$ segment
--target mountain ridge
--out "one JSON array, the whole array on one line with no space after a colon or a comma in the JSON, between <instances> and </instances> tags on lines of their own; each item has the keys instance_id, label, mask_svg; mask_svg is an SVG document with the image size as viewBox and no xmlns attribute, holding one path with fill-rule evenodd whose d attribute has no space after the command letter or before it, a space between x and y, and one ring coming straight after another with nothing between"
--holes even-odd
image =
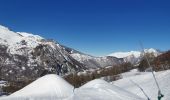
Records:
<instances>
[{"instance_id":1,"label":"mountain ridge","mask_svg":"<svg viewBox=\"0 0 170 100\"><path fill-rule=\"evenodd\" d=\"M10 29L1 25L0 28L0 51L1 49L0 56L0 78L3 79L12 81L19 80L23 81L24 80L31 79L35 79L46 74L50 73L54 73L58 74L63 75L67 73L78 71L81 71L86 69L88 69L84 67L84 65L77 61L69 55L69 53L65 51L63 47L58 43L57 42L45 39L40 36L24 32L16 32L9 30Z\"/></svg>"},{"instance_id":2,"label":"mountain ridge","mask_svg":"<svg viewBox=\"0 0 170 100\"><path fill-rule=\"evenodd\" d=\"M30 33L22 32L16 32L9 30L10 29L1 25L0 26L0 48L1 52L0 54L1 62L0 60L1 68L0 66L1 76L0 78L3 78L12 80L16 78L20 79L35 78L36 78L49 73L56 73L62 75L72 72L81 71L88 69L93 69L106 67L120 64L126 62L130 62L134 63L137 62L136 59L131 59L136 57L132 56L131 56L124 58L119 58L112 56L95 57L81 52L66 46L62 45L55 41L46 39L38 35L34 35Z\"/></svg>"},{"instance_id":3,"label":"mountain ridge","mask_svg":"<svg viewBox=\"0 0 170 100\"><path fill-rule=\"evenodd\" d=\"M138 64L143 56L145 52L146 53L154 53L152 54L156 57L160 55L161 54L163 53L159 50L151 48L147 49L144 49L144 51L136 51L122 52L115 52L108 55L109 56L111 56L124 59L125 62L131 62L133 64Z\"/></svg>"}]
</instances>

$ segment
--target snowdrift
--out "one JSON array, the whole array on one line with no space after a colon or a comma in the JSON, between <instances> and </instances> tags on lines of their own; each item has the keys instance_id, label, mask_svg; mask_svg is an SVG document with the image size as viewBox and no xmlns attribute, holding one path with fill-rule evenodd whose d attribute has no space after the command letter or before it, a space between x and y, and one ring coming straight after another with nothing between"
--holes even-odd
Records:
<instances>
[{"instance_id":1,"label":"snowdrift","mask_svg":"<svg viewBox=\"0 0 170 100\"><path fill-rule=\"evenodd\" d=\"M68 83L60 77L56 75L52 74L50 74L38 79L29 85L18 91L14 93L9 96L0 98L0 100L145 100L123 89L108 83L106 81L98 79L91 81L79 88L75 89L74 90L73 86Z\"/></svg>"},{"instance_id":2,"label":"snowdrift","mask_svg":"<svg viewBox=\"0 0 170 100\"><path fill-rule=\"evenodd\" d=\"M74 100L145 100L123 89L109 83L103 80L99 79L94 79L96 80L93 80L87 83L75 91Z\"/></svg>"},{"instance_id":3,"label":"snowdrift","mask_svg":"<svg viewBox=\"0 0 170 100\"><path fill-rule=\"evenodd\" d=\"M59 76L52 74L50 74L38 79L29 85L18 91L10 95L9 97L3 99L6 100L10 100L8 99L15 100L59 100L70 97L72 94L73 96L73 91L74 87L67 82ZM1 100L1 97L0 99Z\"/></svg>"}]
</instances>

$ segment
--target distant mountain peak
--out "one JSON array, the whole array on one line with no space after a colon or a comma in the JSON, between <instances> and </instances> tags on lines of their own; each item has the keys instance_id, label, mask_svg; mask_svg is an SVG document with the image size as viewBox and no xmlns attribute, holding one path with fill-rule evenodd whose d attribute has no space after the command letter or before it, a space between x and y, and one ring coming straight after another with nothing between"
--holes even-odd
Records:
<instances>
[{"instance_id":1,"label":"distant mountain peak","mask_svg":"<svg viewBox=\"0 0 170 100\"><path fill-rule=\"evenodd\" d=\"M139 57L141 52L137 51L131 51L127 52L117 52L107 55L109 56L113 56L118 58L122 58L132 55L136 57Z\"/></svg>"},{"instance_id":2,"label":"distant mountain peak","mask_svg":"<svg viewBox=\"0 0 170 100\"><path fill-rule=\"evenodd\" d=\"M141 51L130 51L126 52L115 52L108 55L109 56L113 56L118 58L122 58L127 57L132 55L137 58L138 57L140 57L141 53ZM153 48L148 48L150 49L144 49L145 53L159 53L159 51Z\"/></svg>"},{"instance_id":3,"label":"distant mountain peak","mask_svg":"<svg viewBox=\"0 0 170 100\"><path fill-rule=\"evenodd\" d=\"M143 51L131 51L127 52L115 52L111 54L107 55L110 56L111 56L119 58L123 58L125 62L132 62L130 63L135 64L139 62L142 57L142 55ZM144 49L144 52L147 53L153 53L155 57L161 54L161 52L160 51L153 48L148 48L150 49Z\"/></svg>"}]
</instances>

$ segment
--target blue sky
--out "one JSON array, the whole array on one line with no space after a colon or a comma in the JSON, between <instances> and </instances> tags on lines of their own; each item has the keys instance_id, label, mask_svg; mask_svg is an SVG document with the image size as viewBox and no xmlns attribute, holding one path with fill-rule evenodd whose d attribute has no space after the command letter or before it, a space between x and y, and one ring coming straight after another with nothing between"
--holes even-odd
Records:
<instances>
[{"instance_id":1,"label":"blue sky","mask_svg":"<svg viewBox=\"0 0 170 100\"><path fill-rule=\"evenodd\" d=\"M0 24L8 27L15 31L20 31L29 32L40 35L46 38L53 39L64 45L71 47L86 53L98 56L106 55L113 52L120 51L140 50L139 41L142 41L145 48L156 48L162 50L166 50L170 49L170 5L170 0L0 0Z\"/></svg>"}]
</instances>

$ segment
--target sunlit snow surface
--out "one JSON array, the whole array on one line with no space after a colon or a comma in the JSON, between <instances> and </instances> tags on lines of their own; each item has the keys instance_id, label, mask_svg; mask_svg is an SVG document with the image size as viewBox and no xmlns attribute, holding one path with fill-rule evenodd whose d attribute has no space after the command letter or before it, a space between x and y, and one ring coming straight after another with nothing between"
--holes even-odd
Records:
<instances>
[{"instance_id":1,"label":"sunlit snow surface","mask_svg":"<svg viewBox=\"0 0 170 100\"><path fill-rule=\"evenodd\" d=\"M124 78L117 81L113 82L113 84L119 87L126 89L126 90L135 94L141 97L146 98L138 87L133 84L130 80L134 81L136 83L142 87L147 94L151 99L152 100L157 100L158 90L155 82L152 76L152 73L150 72L138 72L135 70L130 71L132 72L123 73L122 75L123 77ZM161 89L162 93L164 94L164 98L160 99L163 100L170 100L170 70L168 70L166 71L156 72L155 74Z\"/></svg>"},{"instance_id":2,"label":"sunlit snow surface","mask_svg":"<svg viewBox=\"0 0 170 100\"><path fill-rule=\"evenodd\" d=\"M75 89L71 85L61 78L59 76L51 74L52 75L47 75L41 78L40 78L34 82L20 90L14 93L9 96L0 98L0 100L144 100L134 94L131 93L123 89L106 82L107 81L105 81L98 79L91 81L79 88Z\"/></svg>"},{"instance_id":3,"label":"sunlit snow surface","mask_svg":"<svg viewBox=\"0 0 170 100\"><path fill-rule=\"evenodd\" d=\"M103 80L97 79L92 81L91 81L81 87L77 89L73 98L73 100L145 100L123 89L109 83Z\"/></svg>"},{"instance_id":4,"label":"sunlit snow surface","mask_svg":"<svg viewBox=\"0 0 170 100\"><path fill-rule=\"evenodd\" d=\"M139 58L141 56L142 52L140 51L130 51L128 52L117 52L107 55L109 56L113 56L119 58L124 58L132 55L136 58ZM145 49L145 51L144 49L145 53L152 53L156 56L159 55L159 52L156 50L152 48L148 49Z\"/></svg>"},{"instance_id":5,"label":"sunlit snow surface","mask_svg":"<svg viewBox=\"0 0 170 100\"><path fill-rule=\"evenodd\" d=\"M17 100L55 100L55 98L59 99L60 100L61 97L62 99L70 97L72 94L73 96L73 88L74 90L73 86L68 83L63 79L56 75L52 74L50 74L38 79L29 85L18 91L12 94L4 100L10 100L8 99ZM1 97L0 99L1 100Z\"/></svg>"},{"instance_id":6,"label":"sunlit snow surface","mask_svg":"<svg viewBox=\"0 0 170 100\"><path fill-rule=\"evenodd\" d=\"M109 83L103 80L99 79L97 79L93 80L78 88L74 89L75 88L59 76L53 74L47 75L38 79L29 85L18 91L6 97L1 97L0 100L147 100L146 98L137 86L136 86L129 80L132 80L141 86L151 99L152 100L157 100L157 88L153 79L151 72L138 72L137 70L133 70L129 72L127 72L122 74L123 78L123 79L118 80L111 83ZM163 71L155 73L156 77L157 78L161 88L162 92L165 96L162 100L170 100L170 70L166 70L168 71Z\"/></svg>"},{"instance_id":7,"label":"sunlit snow surface","mask_svg":"<svg viewBox=\"0 0 170 100\"><path fill-rule=\"evenodd\" d=\"M21 55L22 53L21 51L17 51L18 49L25 48L31 49L36 47L40 42L43 38L37 35L34 35L30 33L22 32L14 32L9 29L8 28L1 25L0 26L0 44L2 44L8 46L8 51L12 54L17 54ZM21 43L23 42L25 41L26 44L24 45Z\"/></svg>"}]
</instances>

